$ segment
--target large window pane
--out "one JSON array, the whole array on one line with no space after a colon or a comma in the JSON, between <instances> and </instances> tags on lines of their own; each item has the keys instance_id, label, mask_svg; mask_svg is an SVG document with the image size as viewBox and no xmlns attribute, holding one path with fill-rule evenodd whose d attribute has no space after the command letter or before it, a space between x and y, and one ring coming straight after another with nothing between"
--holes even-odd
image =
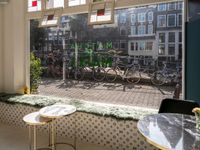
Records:
<instances>
[{"instance_id":1,"label":"large window pane","mask_svg":"<svg viewBox=\"0 0 200 150\"><path fill-rule=\"evenodd\" d=\"M168 17L168 27L172 27L176 26L176 14L170 14L166 17Z\"/></svg>"},{"instance_id":2,"label":"large window pane","mask_svg":"<svg viewBox=\"0 0 200 150\"><path fill-rule=\"evenodd\" d=\"M166 15L158 15L157 20L157 26L160 27L166 27Z\"/></svg>"},{"instance_id":3,"label":"large window pane","mask_svg":"<svg viewBox=\"0 0 200 150\"><path fill-rule=\"evenodd\" d=\"M169 34L168 39L169 43L175 43L175 32L169 32Z\"/></svg>"}]
</instances>

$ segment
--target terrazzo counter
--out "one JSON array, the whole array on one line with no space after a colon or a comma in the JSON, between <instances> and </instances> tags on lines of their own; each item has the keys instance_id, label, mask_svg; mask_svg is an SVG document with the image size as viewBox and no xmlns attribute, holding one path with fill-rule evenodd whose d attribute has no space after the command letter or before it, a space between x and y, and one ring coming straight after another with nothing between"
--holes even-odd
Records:
<instances>
[{"instance_id":1,"label":"terrazzo counter","mask_svg":"<svg viewBox=\"0 0 200 150\"><path fill-rule=\"evenodd\" d=\"M196 125L195 118L196 117L187 115L163 113L164 114L160 114L150 115L145 117L141 120L138 123L137 127L141 134L145 137L147 141L158 148L165 150L200 150L200 131L198 131L195 127Z\"/></svg>"}]
</instances>

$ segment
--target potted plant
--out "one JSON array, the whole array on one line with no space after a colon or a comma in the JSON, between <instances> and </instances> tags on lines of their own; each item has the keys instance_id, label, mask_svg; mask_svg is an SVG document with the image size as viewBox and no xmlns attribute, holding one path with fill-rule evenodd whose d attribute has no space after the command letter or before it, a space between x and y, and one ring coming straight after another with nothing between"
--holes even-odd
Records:
<instances>
[{"instance_id":1,"label":"potted plant","mask_svg":"<svg viewBox=\"0 0 200 150\"><path fill-rule=\"evenodd\" d=\"M195 113L196 121L196 129L200 131L200 108L195 108L191 111L194 113Z\"/></svg>"}]
</instances>

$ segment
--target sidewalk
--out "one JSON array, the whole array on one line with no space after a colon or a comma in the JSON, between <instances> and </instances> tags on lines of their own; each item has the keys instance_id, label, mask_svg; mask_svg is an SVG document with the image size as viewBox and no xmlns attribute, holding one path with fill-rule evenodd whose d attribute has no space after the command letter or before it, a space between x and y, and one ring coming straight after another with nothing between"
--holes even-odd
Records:
<instances>
[{"instance_id":1,"label":"sidewalk","mask_svg":"<svg viewBox=\"0 0 200 150\"><path fill-rule=\"evenodd\" d=\"M165 86L157 87L150 85L128 85L121 83L111 83L99 82L87 81L83 81L77 82L79 81L68 79L65 84L64 81L60 79L54 79L47 78L43 79L40 86L39 87L39 94L42 95L61 97L63 98L66 97L74 98L89 101L104 103L119 104L121 105L136 106L154 108L159 108L162 99L166 98L170 98L173 96L173 92L175 87L169 86Z\"/></svg>"}]
</instances>

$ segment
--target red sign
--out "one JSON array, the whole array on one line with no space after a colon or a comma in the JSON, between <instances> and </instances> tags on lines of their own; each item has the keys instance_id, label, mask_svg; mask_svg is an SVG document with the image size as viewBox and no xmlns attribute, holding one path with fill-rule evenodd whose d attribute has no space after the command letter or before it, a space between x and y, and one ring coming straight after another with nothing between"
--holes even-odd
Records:
<instances>
[{"instance_id":1,"label":"red sign","mask_svg":"<svg viewBox=\"0 0 200 150\"><path fill-rule=\"evenodd\" d=\"M97 10L97 16L101 16L105 15L105 9L99 9L101 10Z\"/></svg>"},{"instance_id":2,"label":"red sign","mask_svg":"<svg viewBox=\"0 0 200 150\"><path fill-rule=\"evenodd\" d=\"M32 2L32 7L36 7L37 5L37 0L33 1Z\"/></svg>"}]
</instances>

